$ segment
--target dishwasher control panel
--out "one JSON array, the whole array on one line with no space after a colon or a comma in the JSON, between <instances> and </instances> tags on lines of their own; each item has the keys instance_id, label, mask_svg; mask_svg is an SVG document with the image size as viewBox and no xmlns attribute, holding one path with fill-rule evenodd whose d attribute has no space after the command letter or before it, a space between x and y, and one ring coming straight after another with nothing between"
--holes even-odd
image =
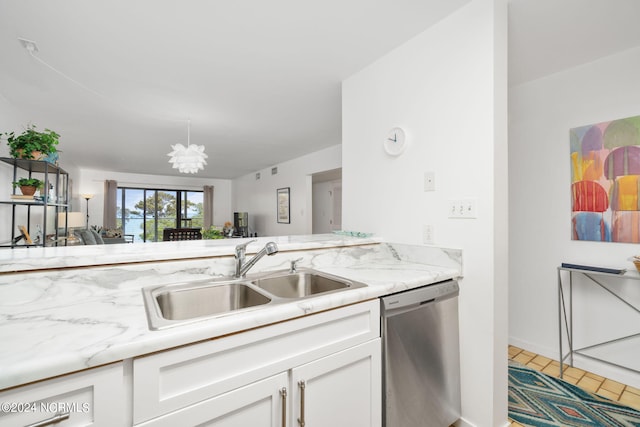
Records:
<instances>
[{"instance_id":1,"label":"dishwasher control panel","mask_svg":"<svg viewBox=\"0 0 640 427\"><path fill-rule=\"evenodd\" d=\"M387 311L425 304L439 300L457 296L459 292L459 286L456 280L448 280L448 281L431 284L389 295L381 298L383 311Z\"/></svg>"}]
</instances>

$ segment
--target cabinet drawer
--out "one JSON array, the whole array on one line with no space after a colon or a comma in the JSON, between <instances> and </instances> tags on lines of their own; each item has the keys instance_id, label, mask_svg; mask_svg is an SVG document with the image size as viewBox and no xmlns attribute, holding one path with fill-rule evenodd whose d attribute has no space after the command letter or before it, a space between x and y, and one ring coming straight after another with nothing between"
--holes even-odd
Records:
<instances>
[{"instance_id":1,"label":"cabinet drawer","mask_svg":"<svg viewBox=\"0 0 640 427\"><path fill-rule=\"evenodd\" d=\"M133 373L133 389L134 399L133 418L135 424L179 409L284 371L288 369L365 342L380 336L379 304L377 299L264 327L135 359Z\"/></svg>"},{"instance_id":2,"label":"cabinet drawer","mask_svg":"<svg viewBox=\"0 0 640 427\"><path fill-rule=\"evenodd\" d=\"M24 386L0 392L0 427L24 426L43 422L42 426L51 425L58 427L83 426L100 426L109 427L125 425L125 414L123 374L122 363L117 363Z\"/></svg>"}]
</instances>

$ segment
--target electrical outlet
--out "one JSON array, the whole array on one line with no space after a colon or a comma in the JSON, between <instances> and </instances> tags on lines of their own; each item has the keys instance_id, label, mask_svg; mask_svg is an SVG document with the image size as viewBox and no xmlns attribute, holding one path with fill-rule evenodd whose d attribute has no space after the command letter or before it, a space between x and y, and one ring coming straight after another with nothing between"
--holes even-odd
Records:
<instances>
[{"instance_id":1,"label":"electrical outlet","mask_svg":"<svg viewBox=\"0 0 640 427\"><path fill-rule=\"evenodd\" d=\"M476 199L459 199L457 200L449 200L448 209L448 214L449 218L472 219L477 217L477 203Z\"/></svg>"},{"instance_id":2,"label":"electrical outlet","mask_svg":"<svg viewBox=\"0 0 640 427\"><path fill-rule=\"evenodd\" d=\"M433 225L423 225L423 243L426 244L434 244L434 230Z\"/></svg>"},{"instance_id":3,"label":"electrical outlet","mask_svg":"<svg viewBox=\"0 0 640 427\"><path fill-rule=\"evenodd\" d=\"M424 173L424 191L426 192L431 191L435 191L435 173L432 171L428 171Z\"/></svg>"}]
</instances>

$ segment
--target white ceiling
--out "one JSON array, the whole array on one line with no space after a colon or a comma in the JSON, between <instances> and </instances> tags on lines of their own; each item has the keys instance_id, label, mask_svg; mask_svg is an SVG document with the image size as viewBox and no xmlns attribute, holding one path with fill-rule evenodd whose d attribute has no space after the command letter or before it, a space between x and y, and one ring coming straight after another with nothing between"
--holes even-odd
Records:
<instances>
[{"instance_id":1,"label":"white ceiling","mask_svg":"<svg viewBox=\"0 0 640 427\"><path fill-rule=\"evenodd\" d=\"M0 103L6 103L27 121L60 132L63 163L89 168L163 175L178 175L167 161L171 144L187 142L187 120L191 119L191 143L203 145L210 159L199 177L228 178L240 176L341 142L341 81L464 5L470 0L327 0L311 2L296 0L110 0L0 0ZM629 48L640 45L640 3L636 0L510 0L510 84L522 83ZM18 42L18 37L35 41L39 50L34 59Z\"/></svg>"},{"instance_id":2,"label":"white ceiling","mask_svg":"<svg viewBox=\"0 0 640 427\"><path fill-rule=\"evenodd\" d=\"M635 47L640 46L640 1L636 0L509 0L509 82L512 86L536 79Z\"/></svg>"}]
</instances>

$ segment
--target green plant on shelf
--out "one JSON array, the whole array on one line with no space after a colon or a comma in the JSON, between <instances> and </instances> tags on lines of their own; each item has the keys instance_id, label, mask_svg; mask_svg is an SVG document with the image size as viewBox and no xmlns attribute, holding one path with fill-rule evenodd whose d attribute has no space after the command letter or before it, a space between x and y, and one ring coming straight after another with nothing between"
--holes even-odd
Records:
<instances>
[{"instance_id":1,"label":"green plant on shelf","mask_svg":"<svg viewBox=\"0 0 640 427\"><path fill-rule=\"evenodd\" d=\"M14 188L17 187L31 187L40 188L43 186L44 182L38 179L32 178L22 178L12 183Z\"/></svg>"},{"instance_id":2,"label":"green plant on shelf","mask_svg":"<svg viewBox=\"0 0 640 427\"><path fill-rule=\"evenodd\" d=\"M40 160L50 154L57 152L56 146L58 145L60 135L50 129L46 129L42 132L37 131L35 125L28 125L22 133L16 136L14 132L6 132L3 134L7 136L7 142L10 150L10 154L13 158L32 159Z\"/></svg>"}]
</instances>

